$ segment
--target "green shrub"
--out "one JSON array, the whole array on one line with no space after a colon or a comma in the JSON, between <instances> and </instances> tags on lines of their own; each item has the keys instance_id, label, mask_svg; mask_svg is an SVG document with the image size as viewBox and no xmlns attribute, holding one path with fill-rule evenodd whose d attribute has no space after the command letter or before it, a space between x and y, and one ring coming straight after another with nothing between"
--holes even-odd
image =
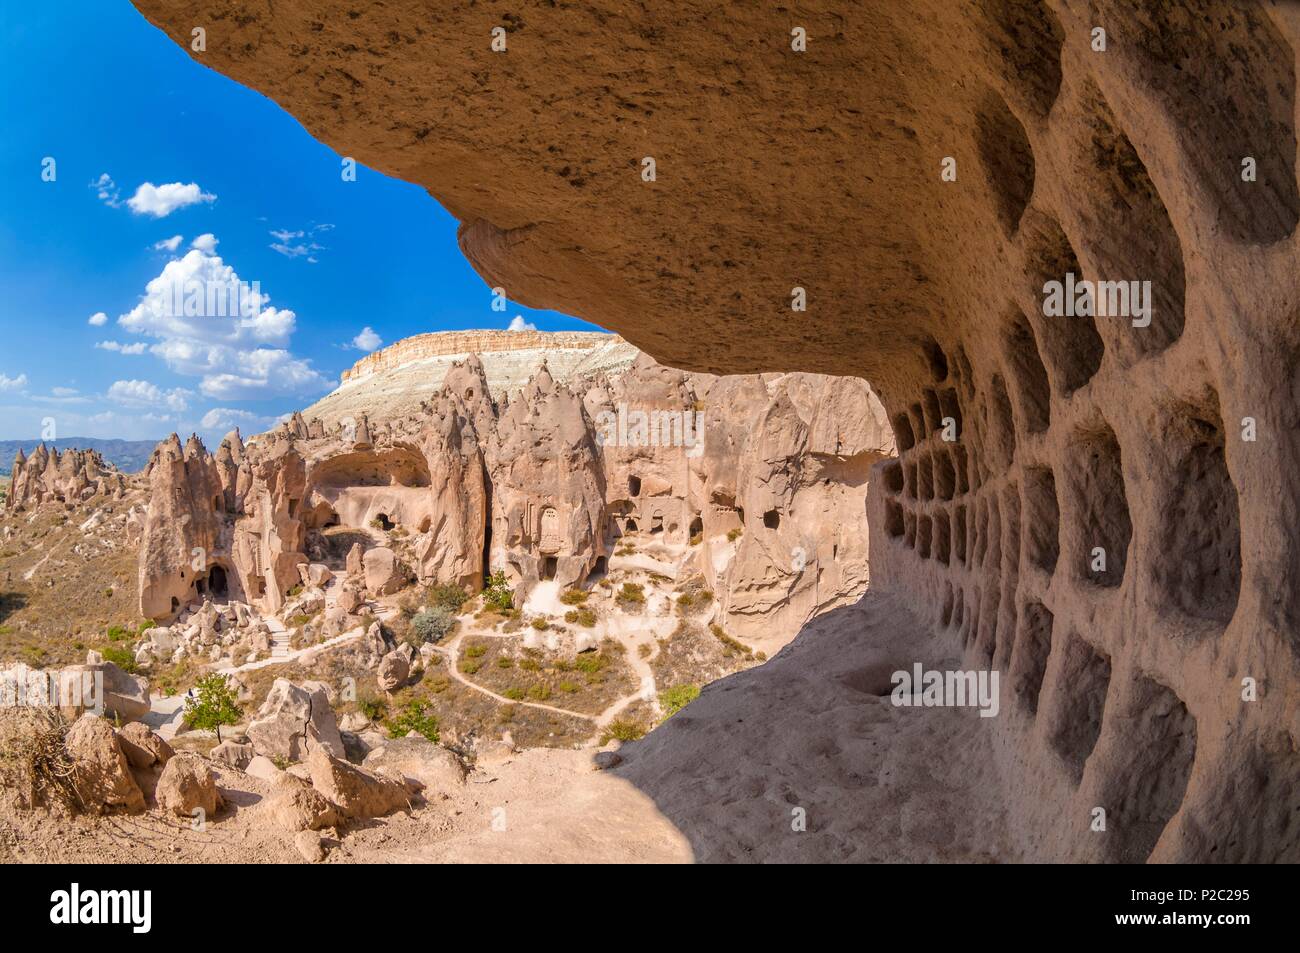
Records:
<instances>
[{"instance_id":1,"label":"green shrub","mask_svg":"<svg viewBox=\"0 0 1300 953\"><path fill-rule=\"evenodd\" d=\"M152 619L146 619L137 626L137 632L142 633L156 627L158 623Z\"/></svg>"},{"instance_id":2,"label":"green shrub","mask_svg":"<svg viewBox=\"0 0 1300 953\"><path fill-rule=\"evenodd\" d=\"M437 642L446 636L456 624L456 619L453 610L441 605L436 605L430 608L417 613L411 620L411 628L422 642Z\"/></svg>"},{"instance_id":3,"label":"green shrub","mask_svg":"<svg viewBox=\"0 0 1300 953\"><path fill-rule=\"evenodd\" d=\"M531 625L535 630L542 631L549 629L549 623L547 619L539 616L532 619L531 621Z\"/></svg>"},{"instance_id":4,"label":"green shrub","mask_svg":"<svg viewBox=\"0 0 1300 953\"><path fill-rule=\"evenodd\" d=\"M689 545L694 546L699 545L702 541L703 537L703 533L698 533L691 536L689 540Z\"/></svg>"},{"instance_id":5,"label":"green shrub","mask_svg":"<svg viewBox=\"0 0 1300 953\"><path fill-rule=\"evenodd\" d=\"M647 730L640 724L616 718L607 728L601 740L602 745L613 739L623 742L635 741L643 738Z\"/></svg>"},{"instance_id":6,"label":"green shrub","mask_svg":"<svg viewBox=\"0 0 1300 953\"><path fill-rule=\"evenodd\" d=\"M386 713L386 705L382 700L372 697L363 697L358 700L358 710L371 721L376 721L382 719Z\"/></svg>"},{"instance_id":7,"label":"green shrub","mask_svg":"<svg viewBox=\"0 0 1300 953\"><path fill-rule=\"evenodd\" d=\"M137 673L137 666L134 655L129 649L119 646L108 646L101 649L101 654L105 661L113 663L128 673L133 674Z\"/></svg>"},{"instance_id":8,"label":"green shrub","mask_svg":"<svg viewBox=\"0 0 1300 953\"><path fill-rule=\"evenodd\" d=\"M565 680L559 683L558 687L561 692L568 693L575 693L580 691L581 686L574 682Z\"/></svg>"},{"instance_id":9,"label":"green shrub","mask_svg":"<svg viewBox=\"0 0 1300 953\"><path fill-rule=\"evenodd\" d=\"M531 686L528 690L527 696L537 701L547 701L551 696L550 687L543 682L539 682Z\"/></svg>"},{"instance_id":10,"label":"green shrub","mask_svg":"<svg viewBox=\"0 0 1300 953\"><path fill-rule=\"evenodd\" d=\"M430 588L427 595L428 600L431 606L448 610L454 614L458 614L469 597L467 593L460 587L452 584L439 584Z\"/></svg>"},{"instance_id":11,"label":"green shrub","mask_svg":"<svg viewBox=\"0 0 1300 953\"><path fill-rule=\"evenodd\" d=\"M439 741L438 718L434 715L426 713L426 706L421 701L413 700L405 705L400 714L384 723L391 739L404 737L413 730L435 744Z\"/></svg>"},{"instance_id":12,"label":"green shrub","mask_svg":"<svg viewBox=\"0 0 1300 953\"><path fill-rule=\"evenodd\" d=\"M497 667L504 669L513 667L514 663L512 659L508 656L503 655L496 658L496 663Z\"/></svg>"},{"instance_id":13,"label":"green shrub","mask_svg":"<svg viewBox=\"0 0 1300 953\"><path fill-rule=\"evenodd\" d=\"M540 669L540 665L536 659L530 657L526 657L521 659L519 664L520 668L526 671L536 671Z\"/></svg>"},{"instance_id":14,"label":"green shrub","mask_svg":"<svg viewBox=\"0 0 1300 953\"><path fill-rule=\"evenodd\" d=\"M459 668L462 673L468 675L474 675L480 670L482 663L473 659L461 660Z\"/></svg>"},{"instance_id":15,"label":"green shrub","mask_svg":"<svg viewBox=\"0 0 1300 953\"><path fill-rule=\"evenodd\" d=\"M484 644L473 644L466 646L464 652L465 656L476 659L481 657L486 654L487 648Z\"/></svg>"},{"instance_id":16,"label":"green shrub","mask_svg":"<svg viewBox=\"0 0 1300 953\"><path fill-rule=\"evenodd\" d=\"M585 604L589 597L589 593L578 589L568 589L559 596L560 600L563 604L572 606Z\"/></svg>"},{"instance_id":17,"label":"green shrub","mask_svg":"<svg viewBox=\"0 0 1300 953\"><path fill-rule=\"evenodd\" d=\"M727 540L733 542L743 535L743 528L741 527L731 529L727 534Z\"/></svg>"},{"instance_id":18,"label":"green shrub","mask_svg":"<svg viewBox=\"0 0 1300 953\"><path fill-rule=\"evenodd\" d=\"M525 693L523 689L516 686L511 686L502 693L504 697L516 701L521 700L525 697Z\"/></svg>"},{"instance_id":19,"label":"green shrub","mask_svg":"<svg viewBox=\"0 0 1300 953\"><path fill-rule=\"evenodd\" d=\"M616 602L625 607L639 607L645 603L644 586L636 583L625 582L616 596Z\"/></svg>"},{"instance_id":20,"label":"green shrub","mask_svg":"<svg viewBox=\"0 0 1300 953\"><path fill-rule=\"evenodd\" d=\"M583 608L567 611L564 618L566 622L590 628L596 624L597 618L596 614L593 610L583 607Z\"/></svg>"},{"instance_id":21,"label":"green shrub","mask_svg":"<svg viewBox=\"0 0 1300 953\"><path fill-rule=\"evenodd\" d=\"M673 686L660 694L660 703L665 711L665 720L699 697L701 689L698 684L681 684Z\"/></svg>"},{"instance_id":22,"label":"green shrub","mask_svg":"<svg viewBox=\"0 0 1300 953\"><path fill-rule=\"evenodd\" d=\"M130 633L126 628L120 625L113 625L108 628L106 635L109 641L115 642L124 640L128 638Z\"/></svg>"},{"instance_id":23,"label":"green shrub","mask_svg":"<svg viewBox=\"0 0 1300 953\"><path fill-rule=\"evenodd\" d=\"M573 662L573 667L589 675L597 674L608 665L609 660L603 653L588 652L578 655Z\"/></svg>"}]
</instances>

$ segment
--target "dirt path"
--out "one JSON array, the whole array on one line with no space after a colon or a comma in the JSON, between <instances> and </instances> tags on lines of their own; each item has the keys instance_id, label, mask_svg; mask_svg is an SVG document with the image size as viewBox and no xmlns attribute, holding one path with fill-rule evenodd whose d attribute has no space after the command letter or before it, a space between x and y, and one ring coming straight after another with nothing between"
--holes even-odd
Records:
<instances>
[{"instance_id":1,"label":"dirt path","mask_svg":"<svg viewBox=\"0 0 1300 953\"><path fill-rule=\"evenodd\" d=\"M461 673L458 666L460 645L465 636L471 633L462 630L444 645L433 647L447 659L449 673L457 681L469 688L495 700L504 705L520 705L587 720L595 721L595 716L541 703L510 699L494 692L470 680ZM478 636L509 638L511 636L499 633L475 631L471 634Z\"/></svg>"}]
</instances>

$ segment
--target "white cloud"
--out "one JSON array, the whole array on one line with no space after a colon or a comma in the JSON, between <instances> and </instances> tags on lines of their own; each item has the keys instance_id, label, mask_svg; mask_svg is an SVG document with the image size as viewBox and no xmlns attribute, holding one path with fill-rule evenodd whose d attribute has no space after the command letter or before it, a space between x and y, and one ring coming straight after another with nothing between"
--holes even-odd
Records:
<instances>
[{"instance_id":1,"label":"white cloud","mask_svg":"<svg viewBox=\"0 0 1300 953\"><path fill-rule=\"evenodd\" d=\"M211 233L205 233L195 238L191 244L191 248L197 249L205 253L210 254L214 253L219 240Z\"/></svg>"},{"instance_id":2,"label":"white cloud","mask_svg":"<svg viewBox=\"0 0 1300 953\"><path fill-rule=\"evenodd\" d=\"M127 202L128 207L137 215L147 214L155 218L162 218L181 208L196 204L215 201L216 195L203 192L196 183L183 184L178 182L156 186L150 182L145 182L138 187L135 193Z\"/></svg>"},{"instance_id":3,"label":"white cloud","mask_svg":"<svg viewBox=\"0 0 1300 953\"><path fill-rule=\"evenodd\" d=\"M371 327L367 326L354 337L351 344L358 349L369 352L374 350L383 344L383 340Z\"/></svg>"},{"instance_id":4,"label":"white cloud","mask_svg":"<svg viewBox=\"0 0 1300 953\"><path fill-rule=\"evenodd\" d=\"M71 397L79 393L76 388L60 387L56 386L51 389L51 393L54 397L61 398Z\"/></svg>"},{"instance_id":5,"label":"white cloud","mask_svg":"<svg viewBox=\"0 0 1300 953\"><path fill-rule=\"evenodd\" d=\"M536 325L527 321L520 315L516 315L511 321L507 329L509 331L537 331Z\"/></svg>"},{"instance_id":6,"label":"white cloud","mask_svg":"<svg viewBox=\"0 0 1300 953\"><path fill-rule=\"evenodd\" d=\"M175 388L169 391L164 391L147 380L118 380L109 387L106 395L109 399L126 407L139 408L149 407L181 412L188 408L188 398L192 393L182 388Z\"/></svg>"},{"instance_id":7,"label":"white cloud","mask_svg":"<svg viewBox=\"0 0 1300 953\"><path fill-rule=\"evenodd\" d=\"M152 246L154 251L160 251L175 252L183 240L183 236L178 234L166 239L162 240L156 243Z\"/></svg>"},{"instance_id":8,"label":"white cloud","mask_svg":"<svg viewBox=\"0 0 1300 953\"><path fill-rule=\"evenodd\" d=\"M117 208L121 206L119 190L114 181L107 173L103 173L96 179L89 183L88 187L95 190L99 199L112 208Z\"/></svg>"},{"instance_id":9,"label":"white cloud","mask_svg":"<svg viewBox=\"0 0 1300 953\"><path fill-rule=\"evenodd\" d=\"M93 314L88 318L88 324L92 326L99 327L105 325L108 320L107 314L101 311Z\"/></svg>"},{"instance_id":10,"label":"white cloud","mask_svg":"<svg viewBox=\"0 0 1300 953\"><path fill-rule=\"evenodd\" d=\"M267 233L278 240L269 245L271 249L288 258L305 258L308 263L318 263L315 253L326 248L313 240L318 233L334 229L334 225L326 223L313 226L307 230L275 229Z\"/></svg>"},{"instance_id":11,"label":"white cloud","mask_svg":"<svg viewBox=\"0 0 1300 953\"><path fill-rule=\"evenodd\" d=\"M271 393L303 393L328 389L329 384L307 361L294 357L288 350L260 349L238 352L232 365L236 371L205 375L200 388L206 396L220 399L252 399Z\"/></svg>"},{"instance_id":12,"label":"white cloud","mask_svg":"<svg viewBox=\"0 0 1300 953\"><path fill-rule=\"evenodd\" d=\"M210 409L202 418L200 424L204 430L228 432L238 426L248 425L264 429L268 429L276 424L276 418L263 416L244 410L230 408L219 407Z\"/></svg>"},{"instance_id":13,"label":"white cloud","mask_svg":"<svg viewBox=\"0 0 1300 953\"><path fill-rule=\"evenodd\" d=\"M11 378L0 372L0 391L20 390L28 385L28 379L24 372L15 378Z\"/></svg>"},{"instance_id":14,"label":"white cloud","mask_svg":"<svg viewBox=\"0 0 1300 953\"><path fill-rule=\"evenodd\" d=\"M127 331L155 339L148 349L175 373L202 378L199 390L210 397L225 400L321 392L331 385L308 361L294 356L287 348L297 323L294 311L272 307L257 282L246 283L221 257L196 248L167 262L158 276L149 281L139 303L117 321ZM122 345L120 353L137 353L128 349L139 345ZM228 305L223 309L211 308L216 303ZM110 342L105 342L106 349L116 350Z\"/></svg>"},{"instance_id":15,"label":"white cloud","mask_svg":"<svg viewBox=\"0 0 1300 953\"><path fill-rule=\"evenodd\" d=\"M143 355L149 346L144 342L138 342L131 344L125 344L112 340L108 340L95 343L95 348L130 356Z\"/></svg>"}]
</instances>

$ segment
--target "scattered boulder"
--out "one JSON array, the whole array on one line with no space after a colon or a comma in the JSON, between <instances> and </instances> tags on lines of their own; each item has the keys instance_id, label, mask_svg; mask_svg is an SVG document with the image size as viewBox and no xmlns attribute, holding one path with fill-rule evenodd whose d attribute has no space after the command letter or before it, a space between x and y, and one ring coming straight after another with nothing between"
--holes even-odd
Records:
<instances>
[{"instance_id":1,"label":"scattered boulder","mask_svg":"<svg viewBox=\"0 0 1300 953\"><path fill-rule=\"evenodd\" d=\"M393 550L386 547L375 547L366 552L363 558L365 584L368 591L373 595L387 595L397 592L407 583L409 574Z\"/></svg>"},{"instance_id":2,"label":"scattered boulder","mask_svg":"<svg viewBox=\"0 0 1300 953\"><path fill-rule=\"evenodd\" d=\"M312 786L337 806L344 819L360 819L381 816L410 807L411 789L400 781L359 768L332 756L322 748L317 748L311 752L307 763L311 773Z\"/></svg>"},{"instance_id":3,"label":"scattered boulder","mask_svg":"<svg viewBox=\"0 0 1300 953\"><path fill-rule=\"evenodd\" d=\"M307 782L291 774L281 773L275 780L273 788L265 803L265 808L277 824L289 831L318 830L335 826L339 821L338 810L332 802Z\"/></svg>"},{"instance_id":4,"label":"scattered boulder","mask_svg":"<svg viewBox=\"0 0 1300 953\"><path fill-rule=\"evenodd\" d=\"M295 836L294 843L296 848L302 857L310 863L322 862L326 856L326 851L323 838L312 830L302 830Z\"/></svg>"},{"instance_id":5,"label":"scattered boulder","mask_svg":"<svg viewBox=\"0 0 1300 953\"><path fill-rule=\"evenodd\" d=\"M362 768L374 771L384 769L419 782L429 791L448 794L464 784L465 772L461 763L454 753L438 744L418 736L390 740L371 750L362 762Z\"/></svg>"},{"instance_id":6,"label":"scattered boulder","mask_svg":"<svg viewBox=\"0 0 1300 953\"><path fill-rule=\"evenodd\" d=\"M346 558L345 568L347 576L359 576L363 571L363 564L365 549L362 543L358 542L353 544Z\"/></svg>"},{"instance_id":7,"label":"scattered boulder","mask_svg":"<svg viewBox=\"0 0 1300 953\"><path fill-rule=\"evenodd\" d=\"M622 756L616 752L612 751L598 751L593 758L593 764L597 770L608 770L618 766L623 762Z\"/></svg>"},{"instance_id":8,"label":"scattered boulder","mask_svg":"<svg viewBox=\"0 0 1300 953\"><path fill-rule=\"evenodd\" d=\"M364 595L355 586L345 586L340 593L337 600L337 606L348 614L355 614L365 603Z\"/></svg>"},{"instance_id":9,"label":"scattered boulder","mask_svg":"<svg viewBox=\"0 0 1300 953\"><path fill-rule=\"evenodd\" d=\"M255 755L250 761L244 770L247 775L264 780L274 781L285 774L271 759L261 755Z\"/></svg>"},{"instance_id":10,"label":"scattered boulder","mask_svg":"<svg viewBox=\"0 0 1300 953\"><path fill-rule=\"evenodd\" d=\"M117 732L119 745L131 766L137 769L147 769L157 765L165 765L175 753L168 743L145 725L139 722L131 722Z\"/></svg>"},{"instance_id":11,"label":"scattered boulder","mask_svg":"<svg viewBox=\"0 0 1300 953\"><path fill-rule=\"evenodd\" d=\"M102 814L118 808L134 814L145 809L144 793L129 769L129 763L109 722L99 716L88 713L82 715L72 726L65 739L65 747L73 762L73 786L82 805L88 811Z\"/></svg>"},{"instance_id":12,"label":"scattered boulder","mask_svg":"<svg viewBox=\"0 0 1300 953\"><path fill-rule=\"evenodd\" d=\"M99 701L105 716L123 721L141 720L150 710L148 680L128 674L116 664L102 661L70 666L62 670L60 677L72 683L97 687L94 692L81 691L73 693L76 697L61 698L61 711L70 720L74 720ZM94 698L101 686L103 696ZM99 655L93 651L87 654L89 658Z\"/></svg>"},{"instance_id":13,"label":"scattered boulder","mask_svg":"<svg viewBox=\"0 0 1300 953\"><path fill-rule=\"evenodd\" d=\"M284 679L277 679L255 720L250 723L247 732L258 754L287 761L303 761L313 749L323 748L337 757L343 757L345 751L327 695L323 690L309 691Z\"/></svg>"},{"instance_id":14,"label":"scattered boulder","mask_svg":"<svg viewBox=\"0 0 1300 953\"><path fill-rule=\"evenodd\" d=\"M353 711L345 714L339 723L341 731L355 732L359 732L367 728L371 723L370 719L363 713L359 711Z\"/></svg>"},{"instance_id":15,"label":"scattered boulder","mask_svg":"<svg viewBox=\"0 0 1300 953\"><path fill-rule=\"evenodd\" d=\"M514 757L515 747L505 740L487 742L476 750L475 759L477 765L483 767L493 767L506 764Z\"/></svg>"},{"instance_id":16,"label":"scattered boulder","mask_svg":"<svg viewBox=\"0 0 1300 953\"><path fill-rule=\"evenodd\" d=\"M212 749L208 756L213 760L239 770L245 770L256 756L256 751L251 743L241 743L233 741L225 741Z\"/></svg>"},{"instance_id":17,"label":"scattered boulder","mask_svg":"<svg viewBox=\"0 0 1300 953\"><path fill-rule=\"evenodd\" d=\"M410 675L410 667L407 657L398 649L386 654L380 663L376 675L378 686L382 691L390 692L403 685Z\"/></svg>"},{"instance_id":18,"label":"scattered boulder","mask_svg":"<svg viewBox=\"0 0 1300 953\"><path fill-rule=\"evenodd\" d=\"M201 809L206 817L214 815L224 802L217 787L215 774L204 759L187 752L182 752L171 758L164 768L155 791L155 799L160 807L182 817L193 817L195 810Z\"/></svg>"}]
</instances>

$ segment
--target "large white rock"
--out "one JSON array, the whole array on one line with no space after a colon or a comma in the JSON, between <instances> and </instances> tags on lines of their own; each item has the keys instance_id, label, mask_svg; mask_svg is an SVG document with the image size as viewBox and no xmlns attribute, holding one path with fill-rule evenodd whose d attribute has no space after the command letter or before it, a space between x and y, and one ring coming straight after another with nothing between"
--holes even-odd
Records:
<instances>
[{"instance_id":1,"label":"large white rock","mask_svg":"<svg viewBox=\"0 0 1300 953\"><path fill-rule=\"evenodd\" d=\"M304 761L313 750L320 747L339 758L344 757L344 746L338 730L334 714L324 690L309 691L284 679L277 679L255 720L250 723L247 733L257 753L271 758L289 761Z\"/></svg>"}]
</instances>

